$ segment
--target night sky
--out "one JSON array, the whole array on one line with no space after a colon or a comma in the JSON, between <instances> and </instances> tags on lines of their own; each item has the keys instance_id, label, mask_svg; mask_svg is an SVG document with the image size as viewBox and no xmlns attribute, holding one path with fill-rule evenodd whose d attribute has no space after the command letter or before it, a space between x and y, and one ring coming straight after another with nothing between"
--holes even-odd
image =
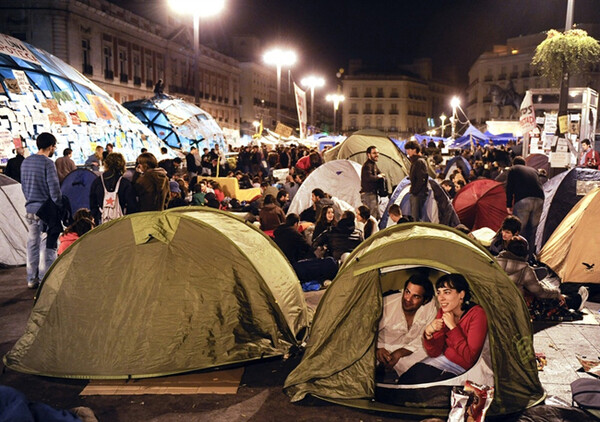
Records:
<instances>
[{"instance_id":1,"label":"night sky","mask_svg":"<svg viewBox=\"0 0 600 422\"><path fill-rule=\"evenodd\" d=\"M467 85L468 69L482 52L490 50L494 44L503 44L510 37L543 31L551 28L564 29L567 4L566 0L371 0L226 0L226 10L222 15L202 23L202 39L208 43L216 43L222 51L227 52L228 35L250 34L258 36L266 49L271 45L288 45L298 51L299 61L292 71L296 80L311 71L325 76L329 83L333 83L337 69L348 67L348 59L359 58L372 64L392 65L396 63L406 63L417 57L432 57L434 66L434 77L450 80L454 77L462 85ZM600 23L600 0L575 0L574 23Z\"/></svg>"}]
</instances>

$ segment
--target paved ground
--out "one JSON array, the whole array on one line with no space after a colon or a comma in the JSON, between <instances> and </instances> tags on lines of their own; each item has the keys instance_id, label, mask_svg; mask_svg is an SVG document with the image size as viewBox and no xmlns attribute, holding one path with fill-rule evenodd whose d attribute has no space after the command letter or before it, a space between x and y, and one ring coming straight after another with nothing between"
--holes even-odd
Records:
<instances>
[{"instance_id":1,"label":"paved ground","mask_svg":"<svg viewBox=\"0 0 600 422\"><path fill-rule=\"evenodd\" d=\"M237 395L204 395L182 396L153 395L135 396L78 396L87 381L81 381L47 378L21 374L5 369L0 376L0 384L12 386L25 393L29 399L44 402L57 408L70 408L78 406L89 406L95 411L100 421L264 421L292 420L297 421L373 421L400 420L386 415L376 415L312 400L301 404L291 404L281 388L287 375L297 362L277 359L247 366ZM534 339L536 352L544 352L549 362L539 378L550 396L556 396L570 403L570 382L580 377L590 376L577 371L580 366L575 356L579 354L594 358L600 357L600 326L580 325L562 323L557 325L536 325ZM4 355L22 334L33 303L34 292L24 288L25 269L21 268L0 269L0 355ZM578 412L565 410L559 415L551 416L544 406L521 415L521 420L535 421L563 419L581 422L590 419ZM600 322L600 298L597 294L588 305ZM307 294L309 304L316 306L320 297L320 291Z\"/></svg>"}]
</instances>

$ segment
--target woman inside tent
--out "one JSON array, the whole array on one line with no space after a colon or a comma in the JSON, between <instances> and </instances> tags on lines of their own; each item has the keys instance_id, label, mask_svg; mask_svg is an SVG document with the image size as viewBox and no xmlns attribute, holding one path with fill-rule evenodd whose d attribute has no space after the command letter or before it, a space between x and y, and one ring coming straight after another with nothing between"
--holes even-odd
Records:
<instances>
[{"instance_id":1,"label":"woman inside tent","mask_svg":"<svg viewBox=\"0 0 600 422\"><path fill-rule=\"evenodd\" d=\"M459 274L446 274L439 278L436 284L436 292L440 308L435 319L426 326L423 336L424 347L429 357L416 364L399 378L398 384L416 384L441 381L457 376L467 371L474 366L482 350L487 334L487 317L482 307L471 302L470 288L465 278Z\"/></svg>"}]
</instances>

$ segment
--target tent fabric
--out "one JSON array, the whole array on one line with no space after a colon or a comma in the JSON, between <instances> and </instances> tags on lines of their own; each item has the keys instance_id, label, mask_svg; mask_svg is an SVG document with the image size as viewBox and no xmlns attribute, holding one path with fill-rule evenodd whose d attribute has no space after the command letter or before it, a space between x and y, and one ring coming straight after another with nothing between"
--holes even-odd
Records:
<instances>
[{"instance_id":1,"label":"tent fabric","mask_svg":"<svg viewBox=\"0 0 600 422\"><path fill-rule=\"evenodd\" d=\"M550 267L559 277L563 283L573 282L578 283L589 283L600 284L600 239L598 219L600 212L600 188L595 188L582 198L566 216L555 230L539 253L538 259Z\"/></svg>"},{"instance_id":2,"label":"tent fabric","mask_svg":"<svg viewBox=\"0 0 600 422\"><path fill-rule=\"evenodd\" d=\"M28 227L25 217L25 198L21 188L21 184L7 176L0 174L0 265L14 266L26 264Z\"/></svg>"},{"instance_id":3,"label":"tent fabric","mask_svg":"<svg viewBox=\"0 0 600 422\"><path fill-rule=\"evenodd\" d=\"M469 183L458 191L453 201L453 205L461 223L465 225L472 230L476 230L483 227L487 227L497 231L501 226L503 220L508 215L506 207L506 195L504 185L493 180L487 179L480 179Z\"/></svg>"},{"instance_id":4,"label":"tent fabric","mask_svg":"<svg viewBox=\"0 0 600 422\"><path fill-rule=\"evenodd\" d=\"M484 247L456 230L439 225L424 223L407 223L382 230L362 243L345 261L332 284L328 288L317 309L302 361L286 379L284 389L294 402L300 400L307 394L334 399L372 399L374 395L375 355L378 325L382 312L382 292L401 287L408 276L394 277L406 266L425 266L436 270L440 273L462 273L469 283L474 301L482 306L488 317L488 328L495 392L489 415L513 413L529 407L544 397L544 392L539 380L534 354L532 329L526 305L517 288ZM402 408L405 413L420 413L424 409L416 402L413 408Z\"/></svg>"},{"instance_id":5,"label":"tent fabric","mask_svg":"<svg viewBox=\"0 0 600 422\"><path fill-rule=\"evenodd\" d=\"M549 157L545 154L535 153L527 156L525 160L526 160L526 165L531 167L537 170L544 169L548 173L550 168Z\"/></svg>"},{"instance_id":6,"label":"tent fabric","mask_svg":"<svg viewBox=\"0 0 600 422\"><path fill-rule=\"evenodd\" d=\"M484 141L489 138L480 131L473 125L469 125L469 126L461 137L457 138L450 146L452 148L467 148L471 147L471 142Z\"/></svg>"},{"instance_id":7,"label":"tent fabric","mask_svg":"<svg viewBox=\"0 0 600 422\"><path fill-rule=\"evenodd\" d=\"M460 221L453 207L450 199L441 186L433 179L429 177L429 194L423 206L422 215L425 222L439 223L447 226L454 227L460 223ZM411 215L409 187L410 189L410 180L408 177L401 181L398 185L390 197L388 204L383 214L379 224L380 228L388 227L394 224L389 217L389 207L393 204L399 205L403 215Z\"/></svg>"},{"instance_id":8,"label":"tent fabric","mask_svg":"<svg viewBox=\"0 0 600 422\"><path fill-rule=\"evenodd\" d=\"M227 213L202 207L185 207L162 212L137 213L105 223L82 236L57 259L43 280L24 334L4 358L7 367L21 372L67 378L139 378L172 374L281 355L302 340L311 319L297 276L278 247L257 228Z\"/></svg>"},{"instance_id":9,"label":"tent fabric","mask_svg":"<svg viewBox=\"0 0 600 422\"><path fill-rule=\"evenodd\" d=\"M574 206L585 194L595 187L600 186L600 171L591 169L579 168L573 168L557 175L545 183L543 187L545 196L544 203L539 225L536 234L536 251L539 252L548 240L560 223Z\"/></svg>"},{"instance_id":10,"label":"tent fabric","mask_svg":"<svg viewBox=\"0 0 600 422\"><path fill-rule=\"evenodd\" d=\"M31 55L31 61L26 61L16 56L0 53L0 82L3 94L6 98L4 135L0 141L0 164L5 164L14 146L12 140L23 137L23 145L29 154L38 153L35 140L40 133L47 132L54 134L57 139L57 151L61 152L67 147L73 150L72 158L76 164L83 165L88 156L93 153L97 145L113 144L115 152L122 153L127 161L133 162L139 154L140 149L144 148L158 156L163 142L127 110L92 82L63 61L47 52L4 34L0 34L0 40L3 44L20 46ZM174 152L169 149L171 156L175 156Z\"/></svg>"},{"instance_id":11,"label":"tent fabric","mask_svg":"<svg viewBox=\"0 0 600 422\"><path fill-rule=\"evenodd\" d=\"M460 155L454 157L447 161L446 165L443 172L444 178L448 178L450 174L454 171L455 168L460 168L463 172L465 177L468 177L472 169L471 165L467 159Z\"/></svg>"},{"instance_id":12,"label":"tent fabric","mask_svg":"<svg viewBox=\"0 0 600 422\"><path fill-rule=\"evenodd\" d=\"M343 159L352 160L361 166L367 161L366 151L369 146L376 146L379 152L379 160L377 164L380 171L386 175L386 179L388 186L388 192L392 192L394 187L409 174L410 164L408 157L400 151L393 141L382 132L375 130L362 130L352 134L337 146L325 152L324 157L325 162Z\"/></svg>"},{"instance_id":13,"label":"tent fabric","mask_svg":"<svg viewBox=\"0 0 600 422\"><path fill-rule=\"evenodd\" d=\"M320 188L325 192L347 203L355 209L362 205L360 196L361 182L361 166L354 161L346 160L334 160L323 164L313 171L309 175L302 184L291 202L288 213L294 213L299 214L312 205L311 194L315 188Z\"/></svg>"},{"instance_id":14,"label":"tent fabric","mask_svg":"<svg viewBox=\"0 0 600 422\"><path fill-rule=\"evenodd\" d=\"M61 193L68 198L71 206L73 216L78 209L85 208L90 209L90 198L91 186L93 182L99 175L87 169L76 169L69 173L65 178L61 184Z\"/></svg>"}]
</instances>

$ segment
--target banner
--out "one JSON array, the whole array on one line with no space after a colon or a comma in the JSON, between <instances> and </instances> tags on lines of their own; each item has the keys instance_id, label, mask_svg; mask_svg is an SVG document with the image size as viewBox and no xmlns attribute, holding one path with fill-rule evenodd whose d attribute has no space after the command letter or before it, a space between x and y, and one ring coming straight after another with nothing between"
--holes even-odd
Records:
<instances>
[{"instance_id":1,"label":"banner","mask_svg":"<svg viewBox=\"0 0 600 422\"><path fill-rule=\"evenodd\" d=\"M520 107L520 125L521 131L524 135L531 131L537 127L536 123L535 112L533 107L531 91L527 91L522 103Z\"/></svg>"},{"instance_id":2,"label":"banner","mask_svg":"<svg viewBox=\"0 0 600 422\"><path fill-rule=\"evenodd\" d=\"M298 113L300 136L301 139L306 139L307 135L307 114L306 95L305 91L301 90L294 81L294 87L296 102Z\"/></svg>"},{"instance_id":3,"label":"banner","mask_svg":"<svg viewBox=\"0 0 600 422\"><path fill-rule=\"evenodd\" d=\"M28 48L19 40L10 36L4 34L0 34L0 53L15 56L26 61L31 62L37 64L41 64L38 60Z\"/></svg>"}]
</instances>

